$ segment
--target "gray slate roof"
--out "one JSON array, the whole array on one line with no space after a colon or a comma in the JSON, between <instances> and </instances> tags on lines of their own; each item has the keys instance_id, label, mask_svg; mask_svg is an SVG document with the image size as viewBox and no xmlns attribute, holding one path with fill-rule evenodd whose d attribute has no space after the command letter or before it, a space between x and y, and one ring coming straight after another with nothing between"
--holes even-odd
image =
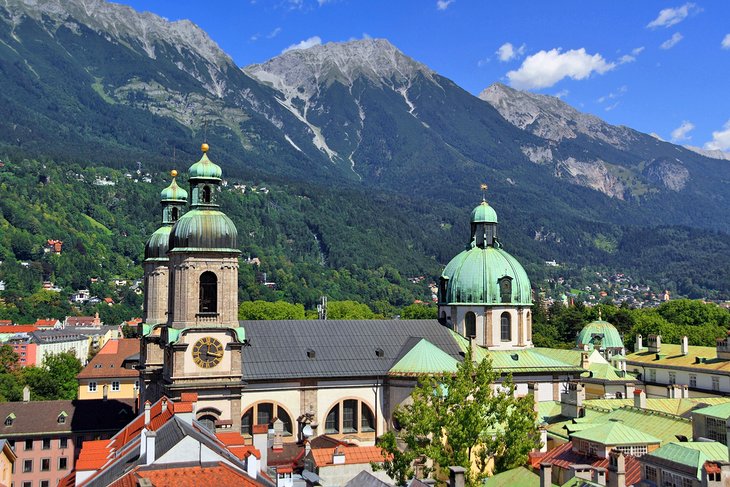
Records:
<instances>
[{"instance_id":1,"label":"gray slate roof","mask_svg":"<svg viewBox=\"0 0 730 487\"><path fill-rule=\"evenodd\" d=\"M411 338L424 338L458 360L463 358L460 348L451 331L436 320L294 320L252 321L240 321L240 326L244 327L250 346L243 348L244 376L245 381L305 378L341 378L383 376L417 341ZM383 358L376 355L376 349L383 350ZM314 357L310 359L306 353L310 350L314 352Z\"/></svg>"},{"instance_id":2,"label":"gray slate roof","mask_svg":"<svg viewBox=\"0 0 730 487\"><path fill-rule=\"evenodd\" d=\"M365 470L360 472L360 473L345 484L345 487L392 487L392 484L384 482Z\"/></svg>"}]
</instances>

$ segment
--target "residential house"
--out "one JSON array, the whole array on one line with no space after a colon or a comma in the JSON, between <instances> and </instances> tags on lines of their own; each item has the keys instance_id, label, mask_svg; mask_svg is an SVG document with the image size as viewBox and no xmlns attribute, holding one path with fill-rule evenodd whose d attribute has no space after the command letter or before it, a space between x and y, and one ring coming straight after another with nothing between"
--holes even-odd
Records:
<instances>
[{"instance_id":1,"label":"residential house","mask_svg":"<svg viewBox=\"0 0 730 487\"><path fill-rule=\"evenodd\" d=\"M368 472L374 477L382 481L391 480L383 470L373 471L372 463L382 464L383 456L381 448L376 446L361 447L352 445L343 445L332 448L311 449L305 461L310 461L320 479L320 485L327 487L334 487L343 485L354 478L361 472Z\"/></svg>"},{"instance_id":2,"label":"residential house","mask_svg":"<svg viewBox=\"0 0 730 487\"><path fill-rule=\"evenodd\" d=\"M56 319L46 318L44 319L36 319L35 326L39 329L55 329L62 328L63 324L60 320Z\"/></svg>"},{"instance_id":3,"label":"residential house","mask_svg":"<svg viewBox=\"0 0 730 487\"><path fill-rule=\"evenodd\" d=\"M77 376L79 384L78 395L79 400L98 399L129 399L136 400L139 394L139 371L135 368L139 363L139 350L140 344L138 339L118 339L107 341L106 343Z\"/></svg>"},{"instance_id":4,"label":"residential house","mask_svg":"<svg viewBox=\"0 0 730 487\"><path fill-rule=\"evenodd\" d=\"M30 338L32 342L36 344L36 364L42 364L46 356L53 354L57 354L67 352L73 353L83 365L88 361L89 347L89 339L87 335L78 333L75 330L63 329L58 330L33 331Z\"/></svg>"},{"instance_id":5,"label":"residential house","mask_svg":"<svg viewBox=\"0 0 730 487\"><path fill-rule=\"evenodd\" d=\"M96 328L100 328L103 324L100 319L98 313L95 313L95 316L71 316L67 317L64 321L64 327L75 327Z\"/></svg>"},{"instance_id":6,"label":"residential house","mask_svg":"<svg viewBox=\"0 0 730 487\"><path fill-rule=\"evenodd\" d=\"M134 417L134 405L132 401L103 400L87 401L29 401L29 392L25 396L26 401L0 403L0 439L6 440L13 449L17 458L11 484L17 487L53 487L73 469L75 460L84 441L110 437L119 430Z\"/></svg>"}]
</instances>

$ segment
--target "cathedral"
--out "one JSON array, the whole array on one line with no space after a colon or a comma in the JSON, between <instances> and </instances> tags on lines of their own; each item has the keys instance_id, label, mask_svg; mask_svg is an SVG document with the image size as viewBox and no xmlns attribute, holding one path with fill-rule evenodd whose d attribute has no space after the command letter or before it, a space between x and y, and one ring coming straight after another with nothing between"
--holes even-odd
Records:
<instances>
[{"instance_id":1,"label":"cathedral","mask_svg":"<svg viewBox=\"0 0 730 487\"><path fill-rule=\"evenodd\" d=\"M407 400L420 375L453 373L470 349L475 360L491 359L494 369L504 376L511 373L518 394L533 393L537 401L558 401L570 382L587 376L596 397L625 397L633 383L619 374L606 376L605 371L614 369L603 355L582 345L573 350L546 349L532 346L531 281L518 261L505 250L497 235L497 213L485 200L471 212L471 233L464 249L445 268L439 281L438 320L322 320L238 321L238 258L237 229L216 202L223 170L208 158L208 144L202 144L202 157L188 169L189 192L179 187L173 170L171 184L161 192L161 226L146 243L144 266L145 294L140 357L140 400L153 402L164 395L176 402L189 392L197 393L196 419L214 431L238 431L250 438L256 425L267 425L288 443L323 434L358 445L372 445L378 436L395 427L392 411Z\"/></svg>"}]
</instances>

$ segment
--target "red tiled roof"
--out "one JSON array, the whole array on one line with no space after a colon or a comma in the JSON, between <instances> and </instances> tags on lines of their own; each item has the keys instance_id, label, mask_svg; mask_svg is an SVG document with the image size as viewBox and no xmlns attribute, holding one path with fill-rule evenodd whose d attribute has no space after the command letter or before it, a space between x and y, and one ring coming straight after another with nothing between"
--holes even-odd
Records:
<instances>
[{"instance_id":1,"label":"red tiled roof","mask_svg":"<svg viewBox=\"0 0 730 487\"><path fill-rule=\"evenodd\" d=\"M239 459L244 460L250 455L254 455L257 459L261 459L261 452L257 449L250 445L236 445L232 446L227 446L227 449Z\"/></svg>"},{"instance_id":2,"label":"red tiled roof","mask_svg":"<svg viewBox=\"0 0 730 487\"><path fill-rule=\"evenodd\" d=\"M58 320L52 319L39 319L35 322L35 326L42 327L50 327L55 326L55 325Z\"/></svg>"},{"instance_id":3,"label":"red tiled roof","mask_svg":"<svg viewBox=\"0 0 730 487\"><path fill-rule=\"evenodd\" d=\"M368 464L371 462L382 462L384 459L381 447L375 446L361 447L353 446L344 448L338 447L345 456L345 464ZM333 465L332 459L335 448L323 448L310 451L318 467Z\"/></svg>"},{"instance_id":4,"label":"red tiled roof","mask_svg":"<svg viewBox=\"0 0 730 487\"><path fill-rule=\"evenodd\" d=\"M9 326L13 325L13 324L12 320L0 320L0 326Z\"/></svg>"},{"instance_id":5,"label":"red tiled roof","mask_svg":"<svg viewBox=\"0 0 730 487\"><path fill-rule=\"evenodd\" d=\"M253 434L263 434L268 433L268 424L257 424L252 427L252 430Z\"/></svg>"},{"instance_id":6,"label":"red tiled roof","mask_svg":"<svg viewBox=\"0 0 730 487\"><path fill-rule=\"evenodd\" d=\"M124 360L129 357L140 352L140 343L138 339L132 338L127 339L109 340L84 368L78 375L77 378L82 379L104 377L135 377L139 376L139 370L123 368Z\"/></svg>"},{"instance_id":7,"label":"red tiled roof","mask_svg":"<svg viewBox=\"0 0 730 487\"><path fill-rule=\"evenodd\" d=\"M221 462L214 466L171 467L163 465L158 469L148 469L139 467L110 485L110 487L138 486L137 479L145 478L150 480L155 487L196 487L214 484L218 487L257 487L263 484L253 480L247 475Z\"/></svg>"},{"instance_id":8,"label":"red tiled roof","mask_svg":"<svg viewBox=\"0 0 730 487\"><path fill-rule=\"evenodd\" d=\"M174 412L177 413L192 413L193 411L193 404L188 402L177 402L179 403L174 403Z\"/></svg>"},{"instance_id":9,"label":"red tiled roof","mask_svg":"<svg viewBox=\"0 0 730 487\"><path fill-rule=\"evenodd\" d=\"M0 326L0 333L31 333L37 331L38 327L34 325L6 325L4 326Z\"/></svg>"},{"instance_id":10,"label":"red tiled roof","mask_svg":"<svg viewBox=\"0 0 730 487\"><path fill-rule=\"evenodd\" d=\"M572 464L586 464L595 467L607 468L609 463L608 458L601 458L594 456L583 455L572 451L572 443L568 442L548 452L545 456L541 458L540 463L549 463L553 465L568 470ZM632 485L639 482L641 478L641 469L639 461L635 457L626 455L625 457L626 481L626 485ZM611 471L607 471L607 476L611 475Z\"/></svg>"},{"instance_id":11,"label":"red tiled roof","mask_svg":"<svg viewBox=\"0 0 730 487\"><path fill-rule=\"evenodd\" d=\"M183 392L181 395L181 399L180 397L181 402L196 402L198 399L198 394L195 392Z\"/></svg>"},{"instance_id":12,"label":"red tiled roof","mask_svg":"<svg viewBox=\"0 0 730 487\"><path fill-rule=\"evenodd\" d=\"M223 432L221 433L216 433L216 437L224 444L228 446L241 445L245 445L245 441L243 437L240 433L234 432Z\"/></svg>"}]
</instances>

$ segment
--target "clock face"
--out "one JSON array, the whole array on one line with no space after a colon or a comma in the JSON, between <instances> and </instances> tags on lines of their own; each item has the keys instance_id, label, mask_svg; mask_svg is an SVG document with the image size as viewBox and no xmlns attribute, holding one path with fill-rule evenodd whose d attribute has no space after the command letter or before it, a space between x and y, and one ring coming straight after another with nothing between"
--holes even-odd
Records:
<instances>
[{"instance_id":1,"label":"clock face","mask_svg":"<svg viewBox=\"0 0 730 487\"><path fill-rule=\"evenodd\" d=\"M224 348L220 341L211 337L203 337L196 342L193 346L192 354L195 364L202 368L211 368L219 364L222 360L224 353Z\"/></svg>"}]
</instances>

